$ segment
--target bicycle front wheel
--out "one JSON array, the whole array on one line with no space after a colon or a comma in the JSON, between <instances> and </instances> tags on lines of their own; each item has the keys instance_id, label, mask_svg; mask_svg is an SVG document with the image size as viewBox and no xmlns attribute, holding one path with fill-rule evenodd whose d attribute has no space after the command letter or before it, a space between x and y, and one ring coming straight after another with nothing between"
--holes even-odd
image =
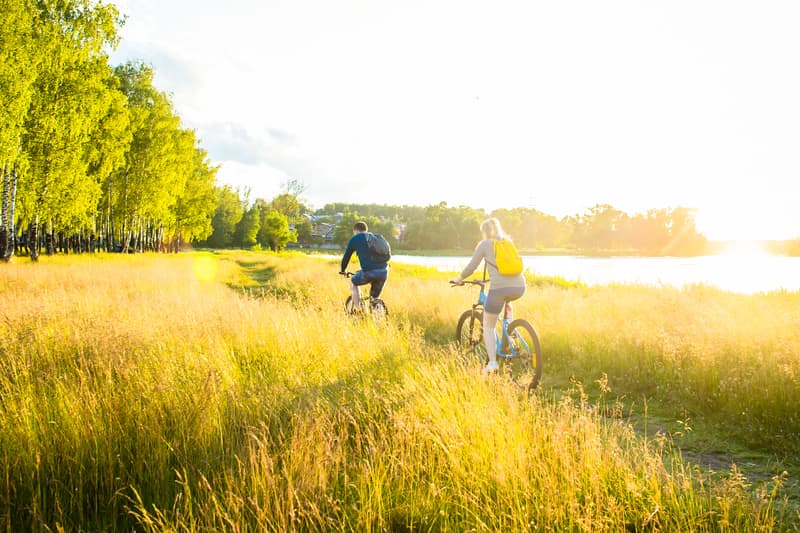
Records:
<instances>
[{"instance_id":1,"label":"bicycle front wheel","mask_svg":"<svg viewBox=\"0 0 800 533\"><path fill-rule=\"evenodd\" d=\"M484 365L488 359L483 338L483 312L472 309L464 312L458 320L456 331L456 340L463 354L469 359L476 359Z\"/></svg>"},{"instance_id":2,"label":"bicycle front wheel","mask_svg":"<svg viewBox=\"0 0 800 533\"><path fill-rule=\"evenodd\" d=\"M354 305L352 296L348 296L345 302L344 306L345 312L349 315L354 315L358 313L362 309L357 309ZM363 309L363 303L362 306Z\"/></svg>"},{"instance_id":3,"label":"bicycle front wheel","mask_svg":"<svg viewBox=\"0 0 800 533\"><path fill-rule=\"evenodd\" d=\"M538 386L542 372L542 353L540 341L533 327L525 320L519 319L511 322L508 327L508 337L510 357L504 360L509 367L512 378L521 386L530 390Z\"/></svg>"}]
</instances>

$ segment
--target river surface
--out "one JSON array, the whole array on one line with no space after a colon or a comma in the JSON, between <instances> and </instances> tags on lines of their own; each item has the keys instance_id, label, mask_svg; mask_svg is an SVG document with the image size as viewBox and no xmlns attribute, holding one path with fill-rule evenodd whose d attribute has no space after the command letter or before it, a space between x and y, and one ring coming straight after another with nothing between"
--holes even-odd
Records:
<instances>
[{"instance_id":1,"label":"river surface","mask_svg":"<svg viewBox=\"0 0 800 533\"><path fill-rule=\"evenodd\" d=\"M525 267L538 275L557 276L570 280L580 281L589 285L626 284L638 284L681 287L693 284L703 284L715 286L725 290L748 294L781 290L800 291L800 257L789 257L744 253L686 258L664 257L612 257L604 258L577 256L523 256ZM459 271L469 262L469 257L425 256L400 255L392 255L393 262L415 264L433 267L443 271Z\"/></svg>"}]
</instances>

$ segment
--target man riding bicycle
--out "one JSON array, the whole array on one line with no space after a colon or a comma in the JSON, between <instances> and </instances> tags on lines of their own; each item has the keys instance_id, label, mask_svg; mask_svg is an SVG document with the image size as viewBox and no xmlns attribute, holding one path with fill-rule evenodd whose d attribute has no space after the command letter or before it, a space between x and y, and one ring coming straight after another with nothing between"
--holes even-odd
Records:
<instances>
[{"instance_id":1,"label":"man riding bicycle","mask_svg":"<svg viewBox=\"0 0 800 533\"><path fill-rule=\"evenodd\" d=\"M355 310L360 307L360 297L359 286L370 284L370 298L379 298L388 276L388 262L374 259L367 241L378 237L368 231L368 227L365 222L359 221L354 224L353 235L348 242L342 258L340 274L345 274L348 265L353 253L357 255L361 268L356 274L351 277L351 292Z\"/></svg>"}]
</instances>

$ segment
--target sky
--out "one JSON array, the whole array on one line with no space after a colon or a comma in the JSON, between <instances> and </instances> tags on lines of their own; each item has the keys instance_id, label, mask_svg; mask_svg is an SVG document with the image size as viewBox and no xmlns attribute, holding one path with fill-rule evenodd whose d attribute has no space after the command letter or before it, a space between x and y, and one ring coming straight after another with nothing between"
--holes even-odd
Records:
<instances>
[{"instance_id":1,"label":"sky","mask_svg":"<svg viewBox=\"0 0 800 533\"><path fill-rule=\"evenodd\" d=\"M185 126L196 130L211 160L220 166L217 182L251 190L251 198L272 198L289 178L305 183L304 199L316 209L330 202L426 205L442 202L479 208L531 207L559 217L581 213L597 204L609 204L633 215L652 208L695 207L698 228L712 239L779 239L800 237L800 211L796 206L800 179L800 3L793 1L764 2L681 0L666 2L574 0L570 1L372 0L120 0L115 2L126 19L112 64L138 59L154 66L156 87L169 93Z\"/></svg>"}]
</instances>

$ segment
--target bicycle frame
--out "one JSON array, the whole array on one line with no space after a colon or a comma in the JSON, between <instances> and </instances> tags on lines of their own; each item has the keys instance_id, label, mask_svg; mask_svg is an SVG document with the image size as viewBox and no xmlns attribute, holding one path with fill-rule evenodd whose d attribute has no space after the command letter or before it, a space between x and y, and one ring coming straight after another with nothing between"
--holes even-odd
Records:
<instances>
[{"instance_id":1,"label":"bicycle frame","mask_svg":"<svg viewBox=\"0 0 800 533\"><path fill-rule=\"evenodd\" d=\"M368 285L357 287L359 294L359 306L362 311L371 313L375 311L376 305L380 306L385 314L388 315L388 311L383 301L380 297L376 298L372 297ZM339 273L348 279L352 277L355 273L347 271ZM348 302L352 298L352 294L351 297L348 297Z\"/></svg>"},{"instance_id":2,"label":"bicycle frame","mask_svg":"<svg viewBox=\"0 0 800 533\"><path fill-rule=\"evenodd\" d=\"M498 338L497 332L495 327L496 353L498 359L513 359L520 356L519 352L514 344L510 342L508 331L508 327L512 320L508 318L509 306L509 302L506 302L501 320L501 334ZM485 279L480 281L476 280L464 282L479 285L480 289L477 302L472 305L473 311L481 310L485 315L485 304L487 297L485 287L487 280ZM530 352L530 347L522 336L518 336L517 339L522 345L526 351ZM507 347L511 348L506 352L502 351Z\"/></svg>"}]
</instances>

